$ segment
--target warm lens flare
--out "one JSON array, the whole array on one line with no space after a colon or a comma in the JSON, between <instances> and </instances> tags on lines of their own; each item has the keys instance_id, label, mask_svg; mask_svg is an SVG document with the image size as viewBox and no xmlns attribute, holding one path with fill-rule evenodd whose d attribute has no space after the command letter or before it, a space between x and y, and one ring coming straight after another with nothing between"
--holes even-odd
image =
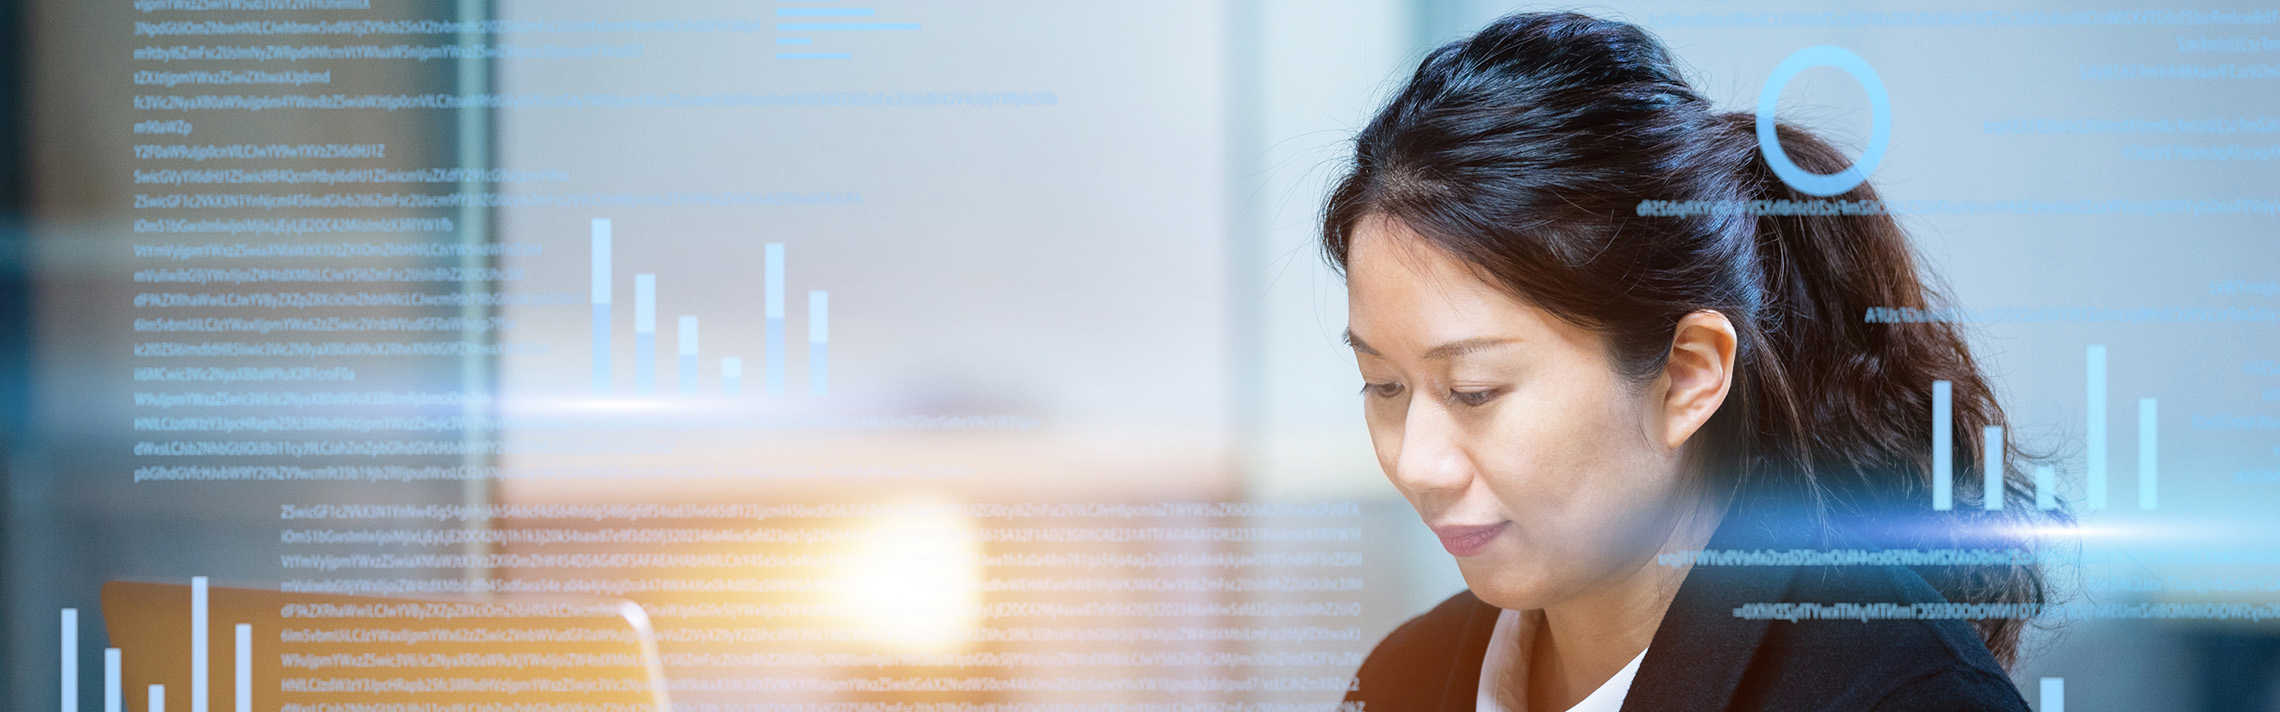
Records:
<instances>
[{"instance_id":1,"label":"warm lens flare","mask_svg":"<svg viewBox=\"0 0 2280 712\"><path fill-rule=\"evenodd\" d=\"M956 501L940 495L913 495L893 500L872 520L863 523L832 575L836 600L829 603L848 627L894 650L907 653L952 653L967 644L979 622L981 599L981 552L976 528Z\"/></svg>"}]
</instances>

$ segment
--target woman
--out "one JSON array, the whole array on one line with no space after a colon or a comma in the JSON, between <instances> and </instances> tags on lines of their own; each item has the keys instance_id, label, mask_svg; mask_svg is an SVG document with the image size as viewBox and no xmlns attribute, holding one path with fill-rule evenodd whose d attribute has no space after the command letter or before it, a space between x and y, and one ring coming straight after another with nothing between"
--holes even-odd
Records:
<instances>
[{"instance_id":1,"label":"woman","mask_svg":"<svg viewBox=\"0 0 2280 712\"><path fill-rule=\"evenodd\" d=\"M1357 137L1354 165L1326 202L1324 252L1349 283L1351 344L1363 378L1365 419L1382 469L1456 559L1469 589L1397 628L1366 659L1347 698L1371 710L2028 709L2008 678L2022 619L1774 621L1737 610L1758 603L2042 602L2043 576L2031 564L1734 566L1687 563L1686 551L1739 549L2030 548L2037 510L2015 463L2000 511L1985 511L1975 465L1983 426L2002 424L2002 413L1963 340L1948 324L1867 324L1870 306L1934 306L1902 231L1888 216L1640 215L1641 200L1811 199L1784 186L1759 155L1752 114L1716 112L1686 84L1663 47L1637 27L1573 14L1516 14L1434 52ZM1933 381L1951 383L1955 511L1930 510ZM1847 156L1799 129L1777 128L1785 153L1808 172L1842 172ZM1835 199L1874 200L1865 183Z\"/></svg>"}]
</instances>

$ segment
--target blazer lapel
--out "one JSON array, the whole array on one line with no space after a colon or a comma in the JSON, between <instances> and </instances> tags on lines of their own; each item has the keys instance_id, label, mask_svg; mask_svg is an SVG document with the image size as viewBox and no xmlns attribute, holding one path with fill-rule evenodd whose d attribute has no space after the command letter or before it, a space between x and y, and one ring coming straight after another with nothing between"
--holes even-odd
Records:
<instances>
[{"instance_id":1,"label":"blazer lapel","mask_svg":"<svg viewBox=\"0 0 2280 712\"><path fill-rule=\"evenodd\" d=\"M1470 603L1442 690L1441 700L1432 709L1448 712L1475 712L1478 686L1487 647L1493 634L1495 624L1501 609L1480 600L1468 590L1464 595Z\"/></svg>"},{"instance_id":2,"label":"blazer lapel","mask_svg":"<svg viewBox=\"0 0 2280 712\"><path fill-rule=\"evenodd\" d=\"M1770 625L1770 620L1737 618L1733 612L1744 603L1784 601L1796 569L1788 566L1695 566L1689 571L1656 632L1621 708L1625 712L1658 712L1670 710L1727 710ZM1771 542L1773 534L1758 523L1730 520L1719 528L1706 549L1749 548Z\"/></svg>"}]
</instances>

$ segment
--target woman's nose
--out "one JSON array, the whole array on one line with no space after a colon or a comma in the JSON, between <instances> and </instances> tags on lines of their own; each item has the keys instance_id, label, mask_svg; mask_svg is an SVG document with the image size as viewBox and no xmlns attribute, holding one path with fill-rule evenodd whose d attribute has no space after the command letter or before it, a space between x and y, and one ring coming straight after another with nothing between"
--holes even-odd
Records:
<instances>
[{"instance_id":1,"label":"woman's nose","mask_svg":"<svg viewBox=\"0 0 2280 712\"><path fill-rule=\"evenodd\" d=\"M1404 424L1400 451L1393 476L1400 488L1413 493L1460 491L1469 486L1473 473L1459 430L1444 410L1421 398L1413 400Z\"/></svg>"}]
</instances>

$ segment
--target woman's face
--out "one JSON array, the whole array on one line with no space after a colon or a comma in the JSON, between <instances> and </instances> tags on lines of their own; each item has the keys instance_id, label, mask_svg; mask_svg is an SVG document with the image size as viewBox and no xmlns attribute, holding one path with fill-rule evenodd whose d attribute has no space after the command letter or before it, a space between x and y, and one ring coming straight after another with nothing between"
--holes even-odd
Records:
<instances>
[{"instance_id":1,"label":"woman's face","mask_svg":"<svg viewBox=\"0 0 2280 712\"><path fill-rule=\"evenodd\" d=\"M1373 217L1359 222L1348 251L1349 329L1361 375L1366 422L1381 468L1454 556L1471 591L1502 608L1537 609L1610 585L1650 566L1689 502L1674 448L1663 445L1666 407L1660 382L1634 385L1616 373L1600 336L1559 319L1491 285L1456 258L1425 242L1396 221Z\"/></svg>"}]
</instances>

